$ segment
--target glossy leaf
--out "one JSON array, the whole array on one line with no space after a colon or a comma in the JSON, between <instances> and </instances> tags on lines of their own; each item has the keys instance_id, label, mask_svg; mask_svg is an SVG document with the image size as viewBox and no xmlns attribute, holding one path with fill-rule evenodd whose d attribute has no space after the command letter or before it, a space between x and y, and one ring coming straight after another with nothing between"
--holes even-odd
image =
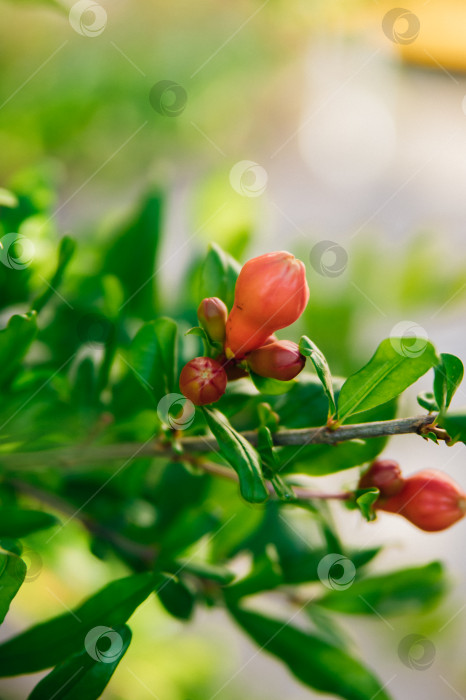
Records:
<instances>
[{"instance_id":1,"label":"glossy leaf","mask_svg":"<svg viewBox=\"0 0 466 700\"><path fill-rule=\"evenodd\" d=\"M41 511L20 509L7 506L0 508L0 537L22 538L34 532L52 527L60 522L54 515Z\"/></svg>"},{"instance_id":2,"label":"glossy leaf","mask_svg":"<svg viewBox=\"0 0 466 700\"><path fill-rule=\"evenodd\" d=\"M199 300L209 297L217 297L224 301L228 308L231 309L233 305L235 284L241 267L238 262L216 244L212 243L209 248L207 255L201 270L199 293Z\"/></svg>"},{"instance_id":3,"label":"glossy leaf","mask_svg":"<svg viewBox=\"0 0 466 700\"><path fill-rule=\"evenodd\" d=\"M424 341L423 349L416 355L403 354L402 349L403 339L390 338L381 342L375 354L365 366L346 380L340 392L338 400L338 416L340 421L344 421L351 415L377 407L395 398L436 364L437 359L434 347L430 342Z\"/></svg>"},{"instance_id":4,"label":"glossy leaf","mask_svg":"<svg viewBox=\"0 0 466 700\"><path fill-rule=\"evenodd\" d=\"M434 369L434 395L439 410L443 410L448 408L455 393L463 378L464 372L463 364L459 358L454 355L443 352L440 356L440 363Z\"/></svg>"},{"instance_id":5,"label":"glossy leaf","mask_svg":"<svg viewBox=\"0 0 466 700\"><path fill-rule=\"evenodd\" d=\"M74 655L56 667L53 671L40 681L29 696L28 700L83 700L96 700L100 697L128 648L131 641L131 630L125 625L118 626L113 629L101 629L100 636L95 641L91 638L87 638L87 648L79 654ZM105 641L111 645L107 650L100 650L98 644ZM99 630L95 630L98 635Z\"/></svg>"},{"instance_id":6,"label":"glossy leaf","mask_svg":"<svg viewBox=\"0 0 466 700\"><path fill-rule=\"evenodd\" d=\"M329 403L329 415L334 415L336 411L336 406L332 379L330 371L326 358L317 346L306 336L302 336L299 343L299 349L302 355L309 358L313 364L317 374L322 384Z\"/></svg>"},{"instance_id":7,"label":"glossy leaf","mask_svg":"<svg viewBox=\"0 0 466 700\"><path fill-rule=\"evenodd\" d=\"M349 700L372 700L376 697L380 700L390 700L382 685L362 663L343 650L314 634L303 631L294 626L290 619L281 620L268 617L236 607L230 606L230 612L239 625L250 635L262 650L275 656L287 666L292 674L308 687Z\"/></svg>"},{"instance_id":8,"label":"glossy leaf","mask_svg":"<svg viewBox=\"0 0 466 700\"><path fill-rule=\"evenodd\" d=\"M460 441L466 444L466 408L445 414L440 414L438 421L439 426L445 429L453 442L457 442Z\"/></svg>"},{"instance_id":9,"label":"glossy leaf","mask_svg":"<svg viewBox=\"0 0 466 700\"><path fill-rule=\"evenodd\" d=\"M0 548L0 623L2 623L9 609L12 600L23 583L27 569L25 562L18 556L14 553Z\"/></svg>"},{"instance_id":10,"label":"glossy leaf","mask_svg":"<svg viewBox=\"0 0 466 700\"><path fill-rule=\"evenodd\" d=\"M235 470L239 478L241 494L247 501L259 503L267 500L268 494L263 477L259 455L248 441L235 431L227 419L216 409L202 407L208 425L217 440L220 453Z\"/></svg>"},{"instance_id":11,"label":"glossy leaf","mask_svg":"<svg viewBox=\"0 0 466 700\"><path fill-rule=\"evenodd\" d=\"M143 325L134 338L130 348L129 361L130 367L136 378L157 403L166 395L177 391L175 384L177 324L169 318L161 318Z\"/></svg>"},{"instance_id":12,"label":"glossy leaf","mask_svg":"<svg viewBox=\"0 0 466 700\"><path fill-rule=\"evenodd\" d=\"M91 629L98 626L111 627L123 624L132 615L134 611L151 593L156 586L157 580L154 574L146 573L119 579L107 585L72 611L38 624L0 644L0 677L31 673L54 666L70 656L81 651L87 634Z\"/></svg>"}]
</instances>

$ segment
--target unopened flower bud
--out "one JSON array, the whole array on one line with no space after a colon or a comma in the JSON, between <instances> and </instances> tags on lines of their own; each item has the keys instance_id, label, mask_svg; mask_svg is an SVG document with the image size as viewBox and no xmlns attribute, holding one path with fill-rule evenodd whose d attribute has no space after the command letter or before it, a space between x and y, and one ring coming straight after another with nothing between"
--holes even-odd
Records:
<instances>
[{"instance_id":1,"label":"unopened flower bud","mask_svg":"<svg viewBox=\"0 0 466 700\"><path fill-rule=\"evenodd\" d=\"M214 359L206 357L197 357L187 363L183 368L181 372L179 381L180 389L184 396L190 400L196 405L204 405L216 402L224 394L227 383L227 376L225 371L221 365Z\"/></svg>"},{"instance_id":2,"label":"unopened flower bud","mask_svg":"<svg viewBox=\"0 0 466 700\"><path fill-rule=\"evenodd\" d=\"M203 299L198 307L197 314L200 324L208 334L212 341L223 343L225 339L225 331L228 314L228 310L224 302L220 299L216 297L212 297Z\"/></svg>"},{"instance_id":3,"label":"unopened flower bud","mask_svg":"<svg viewBox=\"0 0 466 700\"><path fill-rule=\"evenodd\" d=\"M401 491L405 481L401 473L399 465L396 461L387 459L381 459L373 462L367 471L361 477L359 483L359 489L374 487L379 489L381 497L387 497L392 496Z\"/></svg>"},{"instance_id":4,"label":"unopened flower bud","mask_svg":"<svg viewBox=\"0 0 466 700\"><path fill-rule=\"evenodd\" d=\"M267 254L249 260L241 270L236 283L234 305L227 320L225 348L227 356L241 358L247 353L263 345L272 333L295 322L303 312L309 297L309 292L304 264L288 252L281 251Z\"/></svg>"},{"instance_id":5,"label":"unopened flower bud","mask_svg":"<svg viewBox=\"0 0 466 700\"><path fill-rule=\"evenodd\" d=\"M431 532L444 530L463 518L466 512L466 495L450 477L441 472L433 470L424 470L407 478L401 491L388 499L380 499L376 502L375 508L394 513L398 513L422 530Z\"/></svg>"},{"instance_id":6,"label":"unopened flower bud","mask_svg":"<svg viewBox=\"0 0 466 700\"><path fill-rule=\"evenodd\" d=\"M246 359L248 366L252 371L261 376L285 381L290 380L297 376L305 366L305 358L300 354L298 345L293 342L285 340L277 340L251 352Z\"/></svg>"}]
</instances>

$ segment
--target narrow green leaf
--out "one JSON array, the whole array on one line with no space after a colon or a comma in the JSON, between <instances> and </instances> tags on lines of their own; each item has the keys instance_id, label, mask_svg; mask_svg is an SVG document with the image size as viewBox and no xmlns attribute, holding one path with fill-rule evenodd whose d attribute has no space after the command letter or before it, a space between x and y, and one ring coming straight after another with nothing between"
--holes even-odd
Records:
<instances>
[{"instance_id":1,"label":"narrow green leaf","mask_svg":"<svg viewBox=\"0 0 466 700\"><path fill-rule=\"evenodd\" d=\"M306 336L302 336L299 343L299 349L301 354L311 360L315 368L317 374L322 384L329 403L329 415L334 415L336 412L336 406L333 388L332 376L326 359L325 357L318 347Z\"/></svg>"},{"instance_id":2,"label":"narrow green leaf","mask_svg":"<svg viewBox=\"0 0 466 700\"><path fill-rule=\"evenodd\" d=\"M6 506L0 508L0 537L22 538L34 532L52 527L59 522L56 517L48 513L42 511L21 509Z\"/></svg>"},{"instance_id":3,"label":"narrow green leaf","mask_svg":"<svg viewBox=\"0 0 466 700\"><path fill-rule=\"evenodd\" d=\"M295 379L287 381L283 381L271 378L266 378L249 371L250 376L257 390L262 394L272 396L284 394L288 393L295 386L297 382Z\"/></svg>"},{"instance_id":4,"label":"narrow green leaf","mask_svg":"<svg viewBox=\"0 0 466 700\"><path fill-rule=\"evenodd\" d=\"M124 625L113 628L95 628L85 640L86 649L78 654L74 655L56 667L53 671L40 681L29 696L28 700L84 700L96 700L100 697L128 648L131 641L131 631L128 626ZM111 644L104 649L100 649L98 644L105 645Z\"/></svg>"},{"instance_id":5,"label":"narrow green leaf","mask_svg":"<svg viewBox=\"0 0 466 700\"><path fill-rule=\"evenodd\" d=\"M31 310L35 310L38 314L51 298L56 294L57 290L61 284L64 274L74 254L76 247L76 243L70 236L64 236L61 241L59 246L57 266L54 274L51 280L47 285L43 292L36 298L31 307Z\"/></svg>"},{"instance_id":6,"label":"narrow green leaf","mask_svg":"<svg viewBox=\"0 0 466 700\"><path fill-rule=\"evenodd\" d=\"M159 580L153 573L144 573L113 581L84 602L72 611L36 625L14 637L0 644L0 677L31 673L54 666L72 655L81 651L89 631L98 626L111 627L124 624L134 611L151 593Z\"/></svg>"},{"instance_id":7,"label":"narrow green leaf","mask_svg":"<svg viewBox=\"0 0 466 700\"><path fill-rule=\"evenodd\" d=\"M268 495L263 476L259 456L250 443L234 430L225 416L216 409L202 407L208 425L217 440L220 453L238 474L241 493L245 500L258 503L263 502L267 499Z\"/></svg>"},{"instance_id":8,"label":"narrow green leaf","mask_svg":"<svg viewBox=\"0 0 466 700\"><path fill-rule=\"evenodd\" d=\"M289 620L284 621L267 617L260 614L229 605L229 610L236 621L254 640L262 650L272 654L287 665L292 674L308 687L349 700L384 700L389 700L389 697L378 680L356 659L343 650L314 634L302 631L291 624Z\"/></svg>"},{"instance_id":9,"label":"narrow green leaf","mask_svg":"<svg viewBox=\"0 0 466 700\"><path fill-rule=\"evenodd\" d=\"M168 318L160 318L143 325L134 338L130 348L129 363L136 377L141 384L152 397L156 403L164 396L175 391L176 353L177 325L174 321Z\"/></svg>"},{"instance_id":10,"label":"narrow green leaf","mask_svg":"<svg viewBox=\"0 0 466 700\"><path fill-rule=\"evenodd\" d=\"M440 353L440 363L434 367L434 384L433 386L435 399L440 411L449 407L452 399L463 378L464 373L464 369L462 361L454 355L446 353Z\"/></svg>"},{"instance_id":11,"label":"narrow green leaf","mask_svg":"<svg viewBox=\"0 0 466 700\"><path fill-rule=\"evenodd\" d=\"M424 340L423 348L415 355L403 354L402 339L390 338L381 342L372 358L363 368L348 378L342 387L338 400L338 416L340 421L344 421L353 414L374 408L387 402L401 394L405 389L416 381L438 362L434 347L430 342Z\"/></svg>"},{"instance_id":12,"label":"narrow green leaf","mask_svg":"<svg viewBox=\"0 0 466 700\"><path fill-rule=\"evenodd\" d=\"M230 310L234 301L234 291L237 277L241 268L238 262L216 244L212 243L209 248L207 255L201 270L199 294L200 299L211 297L217 297L223 300Z\"/></svg>"},{"instance_id":13,"label":"narrow green leaf","mask_svg":"<svg viewBox=\"0 0 466 700\"><path fill-rule=\"evenodd\" d=\"M355 504L367 521L371 521L375 519L376 515L372 507L377 500L380 494L379 488L373 488L365 489L356 491Z\"/></svg>"},{"instance_id":14,"label":"narrow green leaf","mask_svg":"<svg viewBox=\"0 0 466 700\"><path fill-rule=\"evenodd\" d=\"M24 315L15 315L11 317L6 328L0 332L0 386L4 385L12 380L37 333L36 315L35 311Z\"/></svg>"},{"instance_id":15,"label":"narrow green leaf","mask_svg":"<svg viewBox=\"0 0 466 700\"><path fill-rule=\"evenodd\" d=\"M12 552L0 548L0 623L3 621L9 609L12 600L23 583L26 573L27 568L25 562L18 556Z\"/></svg>"},{"instance_id":16,"label":"narrow green leaf","mask_svg":"<svg viewBox=\"0 0 466 700\"><path fill-rule=\"evenodd\" d=\"M182 570L187 573L202 579L207 579L223 585L229 585L235 578L235 574L225 567L203 562L194 561L189 559L187 560L180 558L174 564L172 570L165 566L164 568L168 570L172 573Z\"/></svg>"},{"instance_id":17,"label":"narrow green leaf","mask_svg":"<svg viewBox=\"0 0 466 700\"><path fill-rule=\"evenodd\" d=\"M336 611L348 614L380 615L399 614L421 610L436 603L445 592L447 588L445 573L441 564L436 562L423 566L401 570L382 575L365 578L356 581L349 587L345 589L329 591L324 597L319 600L319 604Z\"/></svg>"}]
</instances>

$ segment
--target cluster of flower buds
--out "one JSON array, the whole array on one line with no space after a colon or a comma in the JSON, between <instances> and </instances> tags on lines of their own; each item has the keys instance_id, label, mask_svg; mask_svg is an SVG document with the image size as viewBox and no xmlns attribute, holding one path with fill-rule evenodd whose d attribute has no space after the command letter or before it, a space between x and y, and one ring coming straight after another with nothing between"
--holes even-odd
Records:
<instances>
[{"instance_id":1,"label":"cluster of flower buds","mask_svg":"<svg viewBox=\"0 0 466 700\"><path fill-rule=\"evenodd\" d=\"M289 326L299 318L305 309L309 296L304 264L289 253L281 251L267 254L251 259L243 266L236 282L234 304L230 314L223 301L215 297L203 299L198 307L198 320L211 341L222 348L215 360L208 357L196 358L185 365L180 376L180 388L183 394L197 406L216 402L225 392L227 381L237 379L251 371L260 376L285 381L294 379L304 367L305 359L300 353L297 344L286 340L279 340L274 336L275 331Z\"/></svg>"},{"instance_id":2,"label":"cluster of flower buds","mask_svg":"<svg viewBox=\"0 0 466 700\"><path fill-rule=\"evenodd\" d=\"M466 495L456 483L448 476L441 472L433 470L423 470L403 479L398 463L392 460L376 460L359 480L359 488L377 487L380 491L380 495L374 506L376 510L380 510L401 515L422 530L430 532L440 531L446 529L464 517L466 513Z\"/></svg>"}]
</instances>

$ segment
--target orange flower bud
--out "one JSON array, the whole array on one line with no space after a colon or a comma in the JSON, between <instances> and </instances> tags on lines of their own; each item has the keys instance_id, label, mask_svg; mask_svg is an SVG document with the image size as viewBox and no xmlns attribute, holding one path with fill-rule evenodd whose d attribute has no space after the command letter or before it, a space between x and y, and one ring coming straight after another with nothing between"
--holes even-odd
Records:
<instances>
[{"instance_id":1,"label":"orange flower bud","mask_svg":"<svg viewBox=\"0 0 466 700\"><path fill-rule=\"evenodd\" d=\"M241 358L247 353L263 345L269 336L277 330L288 326L298 319L306 306L309 296L304 264L288 252L281 251L267 254L249 260L242 268L236 283L234 305L227 320L225 348L227 356Z\"/></svg>"},{"instance_id":2,"label":"orange flower bud","mask_svg":"<svg viewBox=\"0 0 466 700\"><path fill-rule=\"evenodd\" d=\"M298 345L293 342L285 340L275 340L251 352L246 358L248 366L252 371L261 376L285 381L290 380L297 376L303 370L305 363L305 358L300 354Z\"/></svg>"},{"instance_id":3,"label":"orange flower bud","mask_svg":"<svg viewBox=\"0 0 466 700\"><path fill-rule=\"evenodd\" d=\"M405 480L403 479L399 465L396 461L387 459L381 459L373 462L369 468L361 477L359 483L359 488L364 488L377 487L380 491L380 497L390 497L400 492L403 487Z\"/></svg>"},{"instance_id":4,"label":"orange flower bud","mask_svg":"<svg viewBox=\"0 0 466 700\"><path fill-rule=\"evenodd\" d=\"M224 394L227 383L227 376L225 371L221 365L215 360L207 357L197 357L187 363L183 368L181 372L179 381L180 389L184 396L190 400L196 405L204 405L216 402Z\"/></svg>"},{"instance_id":5,"label":"orange flower bud","mask_svg":"<svg viewBox=\"0 0 466 700\"><path fill-rule=\"evenodd\" d=\"M208 334L212 341L223 343L225 336L225 330L228 314L228 310L224 302L220 299L216 297L212 297L203 299L198 307L197 314L200 324Z\"/></svg>"},{"instance_id":6,"label":"orange flower bud","mask_svg":"<svg viewBox=\"0 0 466 700\"><path fill-rule=\"evenodd\" d=\"M443 473L433 470L424 470L407 478L401 491L388 499L381 499L375 504L376 508L389 512L398 513L423 530L431 532L444 530L463 518L466 512L466 495L452 479Z\"/></svg>"}]
</instances>

